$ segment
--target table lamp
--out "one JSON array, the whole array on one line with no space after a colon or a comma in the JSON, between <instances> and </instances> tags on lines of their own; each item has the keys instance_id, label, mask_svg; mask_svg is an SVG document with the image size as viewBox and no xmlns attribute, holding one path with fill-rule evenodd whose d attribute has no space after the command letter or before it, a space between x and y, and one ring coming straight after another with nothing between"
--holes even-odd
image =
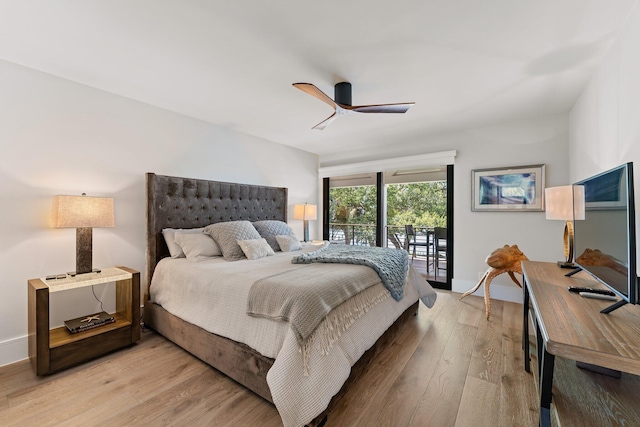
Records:
<instances>
[{"instance_id":1,"label":"table lamp","mask_svg":"<svg viewBox=\"0 0 640 427\"><path fill-rule=\"evenodd\" d=\"M308 220L317 220L317 206L305 203L304 205L294 205L294 219L303 220L304 228L304 241L307 242L309 241L309 227Z\"/></svg>"},{"instance_id":2,"label":"table lamp","mask_svg":"<svg viewBox=\"0 0 640 427\"><path fill-rule=\"evenodd\" d=\"M54 228L76 228L76 271L69 275L84 274L94 271L92 267L92 227L114 227L114 207L112 198L94 197L85 196L84 192L82 196L57 195L53 197L52 212L52 222Z\"/></svg>"},{"instance_id":3,"label":"table lamp","mask_svg":"<svg viewBox=\"0 0 640 427\"><path fill-rule=\"evenodd\" d=\"M564 254L566 258L564 262L559 261L558 265L563 268L577 268L573 262L574 241L573 220L585 220L585 207L584 186L578 186L569 185L565 186L545 188L546 219L555 220L565 220L564 237Z\"/></svg>"}]
</instances>

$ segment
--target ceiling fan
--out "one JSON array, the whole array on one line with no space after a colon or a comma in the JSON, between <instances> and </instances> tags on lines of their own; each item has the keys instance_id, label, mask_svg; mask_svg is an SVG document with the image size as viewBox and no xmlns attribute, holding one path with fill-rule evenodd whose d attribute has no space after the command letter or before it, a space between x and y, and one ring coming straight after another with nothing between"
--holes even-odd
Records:
<instances>
[{"instance_id":1,"label":"ceiling fan","mask_svg":"<svg viewBox=\"0 0 640 427\"><path fill-rule=\"evenodd\" d=\"M351 113L404 113L416 103L412 102L406 103L382 104L374 105L352 106L352 85L347 82L336 83L334 90L334 101L314 85L309 83L294 83L293 86L314 97L328 104L334 109L334 113L326 119L313 127L313 129L321 130L338 117Z\"/></svg>"}]
</instances>

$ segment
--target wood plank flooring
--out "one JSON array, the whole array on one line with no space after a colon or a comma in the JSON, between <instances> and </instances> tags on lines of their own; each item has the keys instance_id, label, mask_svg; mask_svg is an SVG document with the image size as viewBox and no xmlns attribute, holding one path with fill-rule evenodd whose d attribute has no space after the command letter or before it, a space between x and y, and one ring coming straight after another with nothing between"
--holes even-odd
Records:
<instances>
[{"instance_id":1,"label":"wood plank flooring","mask_svg":"<svg viewBox=\"0 0 640 427\"><path fill-rule=\"evenodd\" d=\"M373 361L370 369L350 390L329 417L326 426L474 426L537 426L536 390L533 377L524 371L521 346L521 305L493 300L491 321L484 320L484 300L473 295L460 302L456 293L439 291L438 301L431 310L420 305L419 313ZM35 377L27 360L0 368L0 426L139 426L157 425L196 426L282 426L275 407L153 332L144 332L139 344L74 368L46 377Z\"/></svg>"}]
</instances>

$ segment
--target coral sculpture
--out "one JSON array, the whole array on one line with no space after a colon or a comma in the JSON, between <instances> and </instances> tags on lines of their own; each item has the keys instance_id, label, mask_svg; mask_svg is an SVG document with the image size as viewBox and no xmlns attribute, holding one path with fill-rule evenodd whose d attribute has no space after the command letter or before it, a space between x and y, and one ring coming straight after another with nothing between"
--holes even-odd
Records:
<instances>
[{"instance_id":1,"label":"coral sculpture","mask_svg":"<svg viewBox=\"0 0 640 427\"><path fill-rule=\"evenodd\" d=\"M522 287L521 283L516 278L514 273L522 274L521 261L528 259L517 245L505 245L504 247L494 250L485 260L489 267L477 284L471 289L463 294L459 299L462 299L478 290L484 282L484 296L486 311L486 317L489 321L491 311L490 292L490 285L492 280L497 276L504 273L508 273L512 280L520 287Z\"/></svg>"}]
</instances>

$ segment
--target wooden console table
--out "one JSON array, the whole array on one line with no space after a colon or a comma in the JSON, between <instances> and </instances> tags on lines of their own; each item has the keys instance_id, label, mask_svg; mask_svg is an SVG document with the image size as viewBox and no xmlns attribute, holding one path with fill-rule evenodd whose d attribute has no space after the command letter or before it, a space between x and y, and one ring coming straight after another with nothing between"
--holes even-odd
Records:
<instances>
[{"instance_id":1,"label":"wooden console table","mask_svg":"<svg viewBox=\"0 0 640 427\"><path fill-rule=\"evenodd\" d=\"M584 298L575 293L568 292L567 287L573 286L605 288L586 273L581 272L569 278L564 276L569 270L559 268L556 263L548 263L526 261L522 263L524 280L523 339L524 361L525 369L530 373L529 342L529 308L533 310L537 344L540 403L540 426L551 426L551 405L555 358L558 356L640 376L640 306L627 305L607 314L601 314L600 310L611 304L611 301ZM624 393L616 393L624 388L613 383L612 387L616 395L613 399L621 402L617 402L620 408L626 408ZM640 406L635 392L630 397L629 405ZM580 399L576 399L575 405L580 405ZM601 408L591 408L591 411L597 411ZM615 420L608 425L617 424ZM631 379L637 382L638 378Z\"/></svg>"}]
</instances>

